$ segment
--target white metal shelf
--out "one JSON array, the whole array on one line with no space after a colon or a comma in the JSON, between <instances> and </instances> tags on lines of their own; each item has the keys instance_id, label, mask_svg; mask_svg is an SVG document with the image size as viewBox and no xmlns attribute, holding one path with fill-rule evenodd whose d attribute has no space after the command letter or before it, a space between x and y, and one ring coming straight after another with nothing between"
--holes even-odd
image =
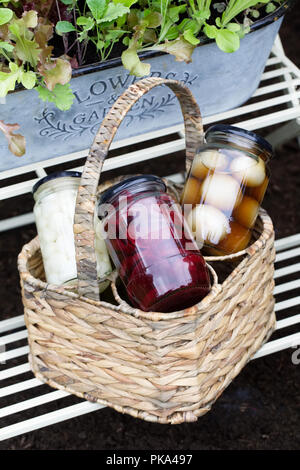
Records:
<instances>
[{"instance_id":1,"label":"white metal shelf","mask_svg":"<svg viewBox=\"0 0 300 470\"><path fill-rule=\"evenodd\" d=\"M0 418L4 420L12 415L16 422L0 429L0 441L103 408L103 406L85 401L69 406L61 404L69 394L62 391L55 391L34 378L27 361L28 347L26 343L27 333L22 315L6 320L0 321L0 385L0 397L5 398L5 406L0 404ZM300 111L300 71L284 54L278 37L259 86L250 102L233 110L205 118L204 125L226 120L234 120L235 124L250 130L265 128L277 124L288 123L283 126L288 136L299 133ZM255 354L254 359L300 345L300 314L294 310L300 303L299 288L300 282L296 280L286 282L285 277L292 274L296 276L300 271L300 233L275 241L277 254L275 263L276 299L275 310L278 317L276 335ZM169 128L113 143L112 149L122 149L137 143L143 143L144 147L137 151L130 151L105 161L103 172L184 150L185 144L182 124ZM29 192L38 178L46 175L49 168L58 165L74 163L74 169L81 169L76 162L87 155L87 149L78 152L0 173L0 178L6 185L0 189L0 200L23 195ZM0 231L7 230L31 223L34 221L32 212L0 221ZM9 399L22 391L36 395L37 386L49 391L16 403L9 403ZM43 405L55 401L61 408L53 412L43 413ZM276 143L284 139L281 131L274 131L268 138ZM155 139L175 133L174 140L158 145ZM18 175L24 175L25 181L18 183L6 180ZM31 409L32 417L27 420L22 413ZM275 337L289 327L289 333L284 337ZM23 342L23 346L19 345L12 349L13 344L19 341ZM180 175L171 175L172 179L180 180ZM288 292L288 300L281 297ZM4 350L9 343L9 351ZM37 177L32 178L32 171ZM272 79L272 83L265 82Z\"/></svg>"}]
</instances>

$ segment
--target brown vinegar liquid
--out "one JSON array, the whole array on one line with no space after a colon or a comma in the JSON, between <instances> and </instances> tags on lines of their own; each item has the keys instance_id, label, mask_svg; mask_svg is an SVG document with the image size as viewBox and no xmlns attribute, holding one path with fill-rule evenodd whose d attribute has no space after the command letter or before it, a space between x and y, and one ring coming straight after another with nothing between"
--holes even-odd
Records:
<instances>
[{"instance_id":1,"label":"brown vinegar liquid","mask_svg":"<svg viewBox=\"0 0 300 470\"><path fill-rule=\"evenodd\" d=\"M246 156L240 151L227 149L217 150L208 150L200 153L195 157L190 174L183 191L181 199L182 205L195 237L198 242L199 229L197 231L197 221L200 225L200 238L204 241L203 252L210 255L228 255L245 249L250 243L252 232L259 209L268 185L269 177L263 160L259 157Z\"/></svg>"}]
</instances>

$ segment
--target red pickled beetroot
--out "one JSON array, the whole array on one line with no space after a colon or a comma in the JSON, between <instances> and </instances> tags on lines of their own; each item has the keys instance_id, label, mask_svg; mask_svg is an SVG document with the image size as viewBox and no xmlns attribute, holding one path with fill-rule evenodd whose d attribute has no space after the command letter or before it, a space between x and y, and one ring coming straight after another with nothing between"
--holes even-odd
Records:
<instances>
[{"instance_id":1,"label":"red pickled beetroot","mask_svg":"<svg viewBox=\"0 0 300 470\"><path fill-rule=\"evenodd\" d=\"M210 291L210 278L205 262L187 227L179 205L159 187L159 191L154 191L152 182L152 191L148 189L135 195L126 194L128 206L116 207L117 218L114 214L117 237L107 238L107 246L127 291L129 299L133 305L145 311L154 311L169 312L186 308L198 303Z\"/></svg>"},{"instance_id":2,"label":"red pickled beetroot","mask_svg":"<svg viewBox=\"0 0 300 470\"><path fill-rule=\"evenodd\" d=\"M184 309L193 305L201 300L209 291L209 274L206 266L199 270L199 262L203 261L200 254L192 253L183 258L179 255L164 260L149 267L145 270L141 270L141 266L136 266L129 279L127 285L127 290L128 296L134 305L139 306L146 311L153 310L167 312Z\"/></svg>"},{"instance_id":3,"label":"red pickled beetroot","mask_svg":"<svg viewBox=\"0 0 300 470\"><path fill-rule=\"evenodd\" d=\"M130 278L134 270L138 267L139 270L144 268L138 255L132 255L134 256L130 256L124 260L120 267L119 273L121 277Z\"/></svg>"}]
</instances>

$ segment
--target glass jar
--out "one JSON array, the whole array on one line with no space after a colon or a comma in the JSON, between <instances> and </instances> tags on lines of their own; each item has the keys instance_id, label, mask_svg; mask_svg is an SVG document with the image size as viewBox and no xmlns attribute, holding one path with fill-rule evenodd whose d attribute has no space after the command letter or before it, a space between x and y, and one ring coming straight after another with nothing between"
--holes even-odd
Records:
<instances>
[{"instance_id":1,"label":"glass jar","mask_svg":"<svg viewBox=\"0 0 300 470\"><path fill-rule=\"evenodd\" d=\"M32 191L35 202L34 209L34 213L37 230L39 238L45 273L47 282L58 285L65 284L76 286L77 270L73 229L76 199L81 173L72 171L63 171L48 175L37 182L33 187ZM97 264L97 273L99 280L112 271L111 264L104 240L101 237L101 223L96 215L95 218L95 249ZM99 285L100 294L108 285L109 281L101 281Z\"/></svg>"},{"instance_id":2,"label":"glass jar","mask_svg":"<svg viewBox=\"0 0 300 470\"><path fill-rule=\"evenodd\" d=\"M109 252L127 292L129 300L133 306L148 311L171 312L189 307L200 301L210 291L210 279L208 270L204 260L183 217L179 204L166 193L166 186L160 178L152 175L145 175L129 178L106 190L100 198L98 215L102 219L107 247Z\"/></svg>"},{"instance_id":3,"label":"glass jar","mask_svg":"<svg viewBox=\"0 0 300 470\"><path fill-rule=\"evenodd\" d=\"M199 246L207 255L228 255L245 249L250 243L252 232L269 180L268 162L272 154L272 147L267 141L256 134L237 127L225 125L216 125L209 128L205 135L206 144L200 147L193 161L181 198L181 202L185 217Z\"/></svg>"}]
</instances>

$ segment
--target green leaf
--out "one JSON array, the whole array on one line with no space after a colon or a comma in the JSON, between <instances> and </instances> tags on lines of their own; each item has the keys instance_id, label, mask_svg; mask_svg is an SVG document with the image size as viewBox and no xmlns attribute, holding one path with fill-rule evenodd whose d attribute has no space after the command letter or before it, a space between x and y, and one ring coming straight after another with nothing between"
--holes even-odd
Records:
<instances>
[{"instance_id":1,"label":"green leaf","mask_svg":"<svg viewBox=\"0 0 300 470\"><path fill-rule=\"evenodd\" d=\"M147 28L149 29L146 29L144 34L143 37L143 43L147 44L150 43L152 44L157 42L157 36L154 29L153 29Z\"/></svg>"},{"instance_id":2,"label":"green leaf","mask_svg":"<svg viewBox=\"0 0 300 470\"><path fill-rule=\"evenodd\" d=\"M7 8L0 8L0 25L3 25L7 23L11 20L13 16L13 12L11 9Z\"/></svg>"},{"instance_id":3,"label":"green leaf","mask_svg":"<svg viewBox=\"0 0 300 470\"><path fill-rule=\"evenodd\" d=\"M20 30L19 26L16 22L9 25L9 29L12 34L16 36L16 38L19 38L21 33Z\"/></svg>"},{"instance_id":4,"label":"green leaf","mask_svg":"<svg viewBox=\"0 0 300 470\"><path fill-rule=\"evenodd\" d=\"M10 72L6 73L4 72L0 72L0 96L5 96L9 91L13 91L15 88L16 82L21 82L26 89L31 89L35 86L36 80L36 76L35 72L31 71L25 72L22 66L19 66L13 62L9 63Z\"/></svg>"},{"instance_id":5,"label":"green leaf","mask_svg":"<svg viewBox=\"0 0 300 470\"><path fill-rule=\"evenodd\" d=\"M78 41L81 42L85 40L86 38L87 40L88 34L87 30L84 29L84 30L79 33L78 36Z\"/></svg>"},{"instance_id":6,"label":"green leaf","mask_svg":"<svg viewBox=\"0 0 300 470\"><path fill-rule=\"evenodd\" d=\"M54 96L52 92L45 87L39 85L34 89L38 92L39 96L40 99L45 102L47 101L52 102L54 102Z\"/></svg>"},{"instance_id":7,"label":"green leaf","mask_svg":"<svg viewBox=\"0 0 300 470\"><path fill-rule=\"evenodd\" d=\"M69 109L72 105L75 97L71 89L69 84L62 85L60 84L56 84L55 88L51 91L44 87L40 85L34 89L38 91L40 99L44 101L53 102L60 110L65 111Z\"/></svg>"},{"instance_id":8,"label":"green leaf","mask_svg":"<svg viewBox=\"0 0 300 470\"><path fill-rule=\"evenodd\" d=\"M36 82L36 74L32 71L27 71L29 72L25 72L21 73L20 78L22 85L27 89L31 89L35 86Z\"/></svg>"},{"instance_id":9,"label":"green leaf","mask_svg":"<svg viewBox=\"0 0 300 470\"><path fill-rule=\"evenodd\" d=\"M178 29L179 27L180 31L185 31L183 30L188 29L190 28L190 24L194 21L189 18L185 18L178 24Z\"/></svg>"},{"instance_id":10,"label":"green leaf","mask_svg":"<svg viewBox=\"0 0 300 470\"><path fill-rule=\"evenodd\" d=\"M216 42L219 48L223 51L229 53L235 52L239 48L240 44L240 40L238 35L235 33L226 29L222 29L217 31L216 40Z\"/></svg>"},{"instance_id":11,"label":"green leaf","mask_svg":"<svg viewBox=\"0 0 300 470\"><path fill-rule=\"evenodd\" d=\"M115 20L119 17L124 15L125 14L130 12L130 8L126 7L119 3L117 3L119 4L109 3L104 15L103 18L97 20L97 23L109 22Z\"/></svg>"},{"instance_id":12,"label":"green leaf","mask_svg":"<svg viewBox=\"0 0 300 470\"><path fill-rule=\"evenodd\" d=\"M186 5L179 5L181 6L177 6L169 8L167 12L167 16L171 19L173 23L177 23L179 20L179 14L184 12L186 9Z\"/></svg>"},{"instance_id":13,"label":"green leaf","mask_svg":"<svg viewBox=\"0 0 300 470\"><path fill-rule=\"evenodd\" d=\"M252 11L251 9L251 13L250 11L252 17L256 19L260 17L260 12L258 10L254 9Z\"/></svg>"},{"instance_id":14,"label":"green leaf","mask_svg":"<svg viewBox=\"0 0 300 470\"><path fill-rule=\"evenodd\" d=\"M228 23L226 26L227 29L233 32L237 32L240 31L241 27L241 25L236 23Z\"/></svg>"},{"instance_id":15,"label":"green leaf","mask_svg":"<svg viewBox=\"0 0 300 470\"><path fill-rule=\"evenodd\" d=\"M19 74L22 70L23 69L16 64L17 63L11 62L9 64L9 69L10 69L12 73Z\"/></svg>"},{"instance_id":16,"label":"green leaf","mask_svg":"<svg viewBox=\"0 0 300 470\"><path fill-rule=\"evenodd\" d=\"M213 25L205 24L204 28L203 30L207 37L211 39L215 39L216 38L218 29Z\"/></svg>"},{"instance_id":17,"label":"green leaf","mask_svg":"<svg viewBox=\"0 0 300 470\"><path fill-rule=\"evenodd\" d=\"M240 38L245 36L246 34L250 33L251 28L249 27L251 26L242 26L240 33L239 31Z\"/></svg>"},{"instance_id":18,"label":"green leaf","mask_svg":"<svg viewBox=\"0 0 300 470\"><path fill-rule=\"evenodd\" d=\"M199 27L198 23L194 20L187 18L186 18L179 24L179 28L182 32L183 31L190 29L193 33L193 34L197 34L199 31Z\"/></svg>"},{"instance_id":19,"label":"green leaf","mask_svg":"<svg viewBox=\"0 0 300 470\"><path fill-rule=\"evenodd\" d=\"M130 8L135 2L136 4L138 0L113 0L113 1L115 4L120 3L124 5L124 6Z\"/></svg>"},{"instance_id":20,"label":"green leaf","mask_svg":"<svg viewBox=\"0 0 300 470\"><path fill-rule=\"evenodd\" d=\"M168 31L168 32L165 37L166 37L166 39L170 41L176 39L179 35L179 28L175 25L173 25Z\"/></svg>"},{"instance_id":21,"label":"green leaf","mask_svg":"<svg viewBox=\"0 0 300 470\"><path fill-rule=\"evenodd\" d=\"M0 42L0 48L9 52L12 52L14 48L15 47L11 44L7 42L1 41Z\"/></svg>"},{"instance_id":22,"label":"green leaf","mask_svg":"<svg viewBox=\"0 0 300 470\"><path fill-rule=\"evenodd\" d=\"M272 3L268 3L266 6L266 13L270 13L276 10L276 6L275 4L271 2Z\"/></svg>"},{"instance_id":23,"label":"green leaf","mask_svg":"<svg viewBox=\"0 0 300 470\"><path fill-rule=\"evenodd\" d=\"M200 42L200 40L195 37L192 30L190 29L186 30L185 30L183 34L184 39L190 43L190 44L195 45L199 44Z\"/></svg>"},{"instance_id":24,"label":"green leaf","mask_svg":"<svg viewBox=\"0 0 300 470\"><path fill-rule=\"evenodd\" d=\"M131 48L129 48L122 53L121 57L123 65L130 73L130 75L134 75L138 77L143 77L150 74L150 64L144 63L141 62L138 56L137 51L134 47Z\"/></svg>"},{"instance_id":25,"label":"green leaf","mask_svg":"<svg viewBox=\"0 0 300 470\"><path fill-rule=\"evenodd\" d=\"M117 18L116 23L117 21L117 28L120 29L124 26L127 21L127 16L129 15L125 14Z\"/></svg>"},{"instance_id":26,"label":"green leaf","mask_svg":"<svg viewBox=\"0 0 300 470\"><path fill-rule=\"evenodd\" d=\"M60 35L65 34L63 33L68 33L72 31L76 31L76 29L73 24L67 21L58 21L56 25L56 32Z\"/></svg>"},{"instance_id":27,"label":"green leaf","mask_svg":"<svg viewBox=\"0 0 300 470\"><path fill-rule=\"evenodd\" d=\"M147 50L157 50L169 53L175 56L176 61L184 61L187 63L191 62L191 58L193 51L196 46L187 41L181 35L181 37L172 41L167 41L162 44L158 44L144 49Z\"/></svg>"},{"instance_id":28,"label":"green leaf","mask_svg":"<svg viewBox=\"0 0 300 470\"><path fill-rule=\"evenodd\" d=\"M87 23L90 17L80 16L76 19L76 24L80 26L85 26Z\"/></svg>"},{"instance_id":29,"label":"green leaf","mask_svg":"<svg viewBox=\"0 0 300 470\"><path fill-rule=\"evenodd\" d=\"M106 43L102 40L98 40L96 44L97 49L100 50L104 48L105 44Z\"/></svg>"},{"instance_id":30,"label":"green leaf","mask_svg":"<svg viewBox=\"0 0 300 470\"><path fill-rule=\"evenodd\" d=\"M90 17L86 17L80 16L82 17L78 17L76 22L78 26L83 26L84 30L87 31L91 30L95 25L94 19Z\"/></svg>"},{"instance_id":31,"label":"green leaf","mask_svg":"<svg viewBox=\"0 0 300 470\"><path fill-rule=\"evenodd\" d=\"M124 34L129 31L122 30L118 30L117 29L113 30L107 30L107 33L105 35L105 39L108 41L115 41L121 37Z\"/></svg>"},{"instance_id":32,"label":"green leaf","mask_svg":"<svg viewBox=\"0 0 300 470\"><path fill-rule=\"evenodd\" d=\"M15 88L16 82L18 78L19 74L19 72L12 72L8 73L0 71L0 97L2 97L6 96L9 91L13 91Z\"/></svg>"},{"instance_id":33,"label":"green leaf","mask_svg":"<svg viewBox=\"0 0 300 470\"><path fill-rule=\"evenodd\" d=\"M0 96L2 97L6 96L9 91L13 91L15 89L16 83L21 81L22 77L25 73L23 69L23 66L19 66L15 63L10 61L9 66L10 72L4 72L0 71ZM34 72L28 72L29 74L33 73L35 76Z\"/></svg>"},{"instance_id":34,"label":"green leaf","mask_svg":"<svg viewBox=\"0 0 300 470\"><path fill-rule=\"evenodd\" d=\"M38 22L38 16L37 11L31 10L29 11L25 11L22 16L22 17L24 24L27 28L34 28L37 26Z\"/></svg>"},{"instance_id":35,"label":"green leaf","mask_svg":"<svg viewBox=\"0 0 300 470\"><path fill-rule=\"evenodd\" d=\"M38 63L39 62L45 62L51 54L53 46L48 45L48 41L51 39L53 31L53 26L49 24L42 24L42 22L37 22L37 15L35 11L30 10L30 11L24 13L21 19L13 18L8 27L9 31L8 37L15 42L14 56L24 62L28 62L35 69Z\"/></svg>"},{"instance_id":36,"label":"green leaf","mask_svg":"<svg viewBox=\"0 0 300 470\"><path fill-rule=\"evenodd\" d=\"M16 40L15 52L19 59L20 59L25 62L29 62L31 66L36 67L39 57L41 50L38 46L38 44L33 40L29 40L23 37L21 38Z\"/></svg>"},{"instance_id":37,"label":"green leaf","mask_svg":"<svg viewBox=\"0 0 300 470\"><path fill-rule=\"evenodd\" d=\"M193 12L193 16L198 22L202 23L206 20L210 18L210 10L208 9L205 10L197 11L194 13Z\"/></svg>"},{"instance_id":38,"label":"green leaf","mask_svg":"<svg viewBox=\"0 0 300 470\"><path fill-rule=\"evenodd\" d=\"M106 9L107 4L106 0L86 0L86 2L93 16L96 20L100 20L103 16Z\"/></svg>"},{"instance_id":39,"label":"green leaf","mask_svg":"<svg viewBox=\"0 0 300 470\"><path fill-rule=\"evenodd\" d=\"M139 17L136 10L131 10L129 14L127 16L127 22L129 29L133 29L134 27L138 25L139 21Z\"/></svg>"},{"instance_id":40,"label":"green leaf","mask_svg":"<svg viewBox=\"0 0 300 470\"><path fill-rule=\"evenodd\" d=\"M161 15L157 12L150 12L149 14L145 15L145 20L147 23L147 27L150 28L156 28L160 26L161 24L162 19Z\"/></svg>"}]
</instances>

